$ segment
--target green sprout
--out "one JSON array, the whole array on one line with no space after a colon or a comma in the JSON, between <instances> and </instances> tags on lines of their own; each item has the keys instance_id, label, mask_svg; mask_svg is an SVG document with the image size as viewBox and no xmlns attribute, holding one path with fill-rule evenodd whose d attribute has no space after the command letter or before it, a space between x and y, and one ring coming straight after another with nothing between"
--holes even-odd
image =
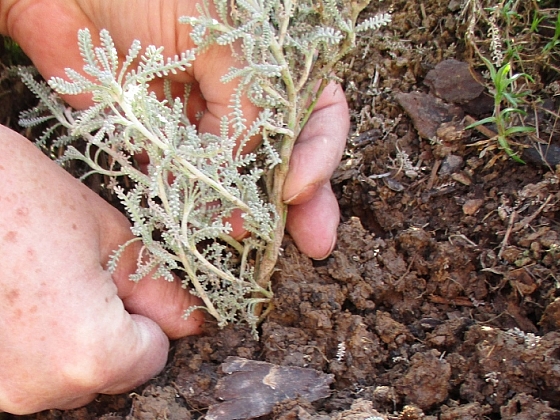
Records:
<instances>
[{"instance_id":1,"label":"green sprout","mask_svg":"<svg viewBox=\"0 0 560 420\"><path fill-rule=\"evenodd\" d=\"M512 74L511 63L506 63L498 69L486 57L481 57L489 70L491 79L493 86L490 91L494 98L494 108L493 115L478 121L468 126L468 129L487 124L495 124L497 132L495 137L500 147L515 161L521 163L525 163L510 146L510 138L517 134L534 132L536 128L526 126L514 125L514 120L516 115L526 115L525 111L519 108L523 97L527 95L526 91L519 93L514 90L514 85L516 81L522 78L532 81L533 79L527 73L520 73Z\"/></svg>"},{"instance_id":2,"label":"green sprout","mask_svg":"<svg viewBox=\"0 0 560 420\"><path fill-rule=\"evenodd\" d=\"M544 47L543 49L543 53L549 53L556 48L560 47L560 12L557 13L557 18L555 24L554 31L555 31L553 36L549 41Z\"/></svg>"}]
</instances>

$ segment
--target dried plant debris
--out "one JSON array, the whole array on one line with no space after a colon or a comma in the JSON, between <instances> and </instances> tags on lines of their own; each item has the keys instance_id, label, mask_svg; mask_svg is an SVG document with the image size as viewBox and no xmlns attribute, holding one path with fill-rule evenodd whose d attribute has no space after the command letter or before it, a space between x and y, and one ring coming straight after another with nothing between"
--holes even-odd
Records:
<instances>
[{"instance_id":1,"label":"dried plant debris","mask_svg":"<svg viewBox=\"0 0 560 420\"><path fill-rule=\"evenodd\" d=\"M311 402L330 396L330 390L329 386L334 380L334 374L325 374L314 369L282 366L236 357L228 357L222 365L222 372L230 374L219 380L215 393L216 397L224 402L211 406L206 416L206 420L227 420L255 418L270 413L273 409L274 405L286 400L301 398Z\"/></svg>"}]
</instances>

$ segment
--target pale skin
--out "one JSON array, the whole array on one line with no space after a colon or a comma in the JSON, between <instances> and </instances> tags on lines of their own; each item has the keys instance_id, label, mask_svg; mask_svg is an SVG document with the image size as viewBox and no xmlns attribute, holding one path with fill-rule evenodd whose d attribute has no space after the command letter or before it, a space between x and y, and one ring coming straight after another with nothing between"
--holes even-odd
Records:
<instances>
[{"instance_id":1,"label":"pale skin","mask_svg":"<svg viewBox=\"0 0 560 420\"><path fill-rule=\"evenodd\" d=\"M68 409L84 405L101 393L121 393L131 389L158 373L165 365L170 339L198 333L204 316L195 312L187 321L180 318L184 310L199 302L175 283L145 279L137 284L128 281L128 275L134 271L139 244L128 249L113 275L105 269L110 252L132 237L126 218L104 201L45 157L27 140L7 128L0 127L0 314L0 410L22 415L50 408ZM63 76L65 67L82 68L76 44L77 29L89 28L93 35L104 27L109 30L119 50L124 53L134 38L145 44L162 45L170 56L190 48L189 27L176 23L179 16L194 14L194 0L0 0L0 32L16 40L33 61L44 77ZM325 258L334 247L339 216L338 206L328 180L341 158L349 125L348 110L342 89L335 83L327 87L295 147L283 195L290 208L286 227L301 251L313 258ZM214 48L196 60L192 68L172 80L177 84L194 83L196 93L189 114L205 110L198 129L216 133L218 119L227 112L232 86L224 86L218 79L233 61L227 51ZM88 97L66 98L72 106L81 107L88 105ZM245 103L245 115L250 118L259 111Z\"/></svg>"}]
</instances>

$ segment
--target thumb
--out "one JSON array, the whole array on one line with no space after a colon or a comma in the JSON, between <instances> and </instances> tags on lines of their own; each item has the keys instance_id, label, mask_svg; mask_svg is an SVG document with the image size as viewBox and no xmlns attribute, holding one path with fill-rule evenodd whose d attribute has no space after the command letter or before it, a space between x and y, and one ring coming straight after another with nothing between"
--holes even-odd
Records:
<instances>
[{"instance_id":1,"label":"thumb","mask_svg":"<svg viewBox=\"0 0 560 420\"><path fill-rule=\"evenodd\" d=\"M113 358L118 360L117 368L121 373L116 370L113 372L116 379L97 392L108 394L116 394L126 392L147 381L163 370L167 361L169 346L169 341L165 333L155 322L148 318L140 315L130 315L130 328L121 342L123 344L120 349L123 353L118 357L114 357L119 353L118 349L112 354Z\"/></svg>"},{"instance_id":2,"label":"thumb","mask_svg":"<svg viewBox=\"0 0 560 420\"><path fill-rule=\"evenodd\" d=\"M83 306L84 311L78 315L79 323L71 330L70 337L65 337L74 347L71 352L66 352L57 373L59 379L56 383L60 392L56 400L48 402L48 408L68 409L78 407L94 398L97 393L108 394L116 394L128 391L152 378L164 368L168 357L169 341L162 329L153 321L143 316L130 314L124 309L122 301L115 293L115 286L108 280L102 288L97 288L101 298L90 301L90 306ZM105 291L110 292L109 296L102 297Z\"/></svg>"},{"instance_id":3,"label":"thumb","mask_svg":"<svg viewBox=\"0 0 560 420\"><path fill-rule=\"evenodd\" d=\"M131 244L125 249L118 262L117 267L112 276L118 291L118 295L129 313L139 315L147 321L153 321L170 339L175 339L189 335L200 334L204 316L200 310L193 311L188 318L184 318L184 312L193 306L202 306L202 301L191 294L182 287L181 281L177 278L172 282L159 278L147 276L136 282L130 280L130 275L136 271L138 256L141 251L141 245L137 242Z\"/></svg>"},{"instance_id":4,"label":"thumb","mask_svg":"<svg viewBox=\"0 0 560 420\"><path fill-rule=\"evenodd\" d=\"M201 325L204 321L204 314L199 310L192 312L186 320L183 313L192 306L203 306L202 301L189 293L188 290L183 289L178 279L172 282L161 279L144 278L138 284L127 279L121 281L115 280L125 307L131 313L139 315L155 322L169 338L175 339L189 335L199 334L201 330Z\"/></svg>"},{"instance_id":5,"label":"thumb","mask_svg":"<svg viewBox=\"0 0 560 420\"><path fill-rule=\"evenodd\" d=\"M143 247L140 242L134 242L126 246L119 258L115 270L112 274L113 281L117 288L117 294L124 304L126 311L132 314L140 315L154 322L169 338L174 339L200 333L204 317L200 310L192 312L186 320L183 316L186 310L194 306L202 306L201 300L192 295L182 286L181 282L177 277L173 283L160 278L154 278L149 275L136 282L130 280L130 275L136 272L138 259ZM117 210L111 207L104 211L103 216L98 219L102 241L100 250L102 265L106 268L110 255L121 245L133 238L128 220Z\"/></svg>"},{"instance_id":6,"label":"thumb","mask_svg":"<svg viewBox=\"0 0 560 420\"><path fill-rule=\"evenodd\" d=\"M38 411L55 407L62 410L67 410L82 407L95 399L98 394L118 394L126 392L146 382L163 370L167 361L169 342L166 336L156 323L145 317L137 315L128 316L129 328L116 340L105 340L106 348L96 347L92 357L86 357L82 354L79 358L69 361L62 370L66 381L66 395L57 399L52 405L38 405L31 411ZM71 387L76 391L69 396L67 391Z\"/></svg>"}]
</instances>

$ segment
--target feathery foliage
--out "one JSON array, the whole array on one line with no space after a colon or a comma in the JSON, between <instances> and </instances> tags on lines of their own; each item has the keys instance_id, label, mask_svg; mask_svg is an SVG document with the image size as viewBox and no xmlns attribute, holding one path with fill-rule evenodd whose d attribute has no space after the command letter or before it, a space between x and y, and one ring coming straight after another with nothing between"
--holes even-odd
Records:
<instances>
[{"instance_id":1,"label":"feathery foliage","mask_svg":"<svg viewBox=\"0 0 560 420\"><path fill-rule=\"evenodd\" d=\"M191 35L196 47L170 59L164 57L162 47L149 46L143 50L139 42L135 40L121 64L110 33L103 29L100 34L100 46L95 46L88 30L81 30L78 35L78 46L84 62L83 73L67 68L65 78L53 78L46 84L38 82L28 73L22 72L23 80L42 101L39 106L22 114L20 124L29 127L52 119L69 131L56 141L68 147L62 160L78 159L87 163L92 171L114 178L126 175L132 182L132 188L113 187L132 223L133 240L143 243L137 271L131 278L137 281L150 274L171 282L178 277L204 302L205 308L222 326L230 322L247 321L254 329L258 321L258 308L271 300L270 280L283 237L286 207L282 201L282 190L294 142L308 118L322 90L332 78L337 64L353 45L357 31L379 28L390 21L390 15L385 14L356 26L357 15L368 2L341 0L305 1L282 0L213 0L218 19L209 14L210 4L205 0L198 4L199 17L182 17L180 21L191 26ZM167 98L159 100L149 87L150 82L187 69L200 53L216 44L230 46L240 65L224 74L222 82L235 81L238 85L231 99L231 114L222 119L220 135L199 132L186 116L187 91L184 98L172 98L166 86ZM67 108L58 95L73 95L91 93L95 104L83 112ZM230 216L241 213L249 237L239 240L231 237ZM245 96L262 110L256 121L248 125L240 105ZM147 153L149 160L147 173L140 172L132 157L139 152ZM241 153L245 144L256 135L262 136L261 146L253 153ZM114 269L127 243L115 250L108 267ZM85 152L78 151L71 143L78 138L86 139ZM42 143L57 131L51 126L38 141Z\"/></svg>"}]
</instances>

